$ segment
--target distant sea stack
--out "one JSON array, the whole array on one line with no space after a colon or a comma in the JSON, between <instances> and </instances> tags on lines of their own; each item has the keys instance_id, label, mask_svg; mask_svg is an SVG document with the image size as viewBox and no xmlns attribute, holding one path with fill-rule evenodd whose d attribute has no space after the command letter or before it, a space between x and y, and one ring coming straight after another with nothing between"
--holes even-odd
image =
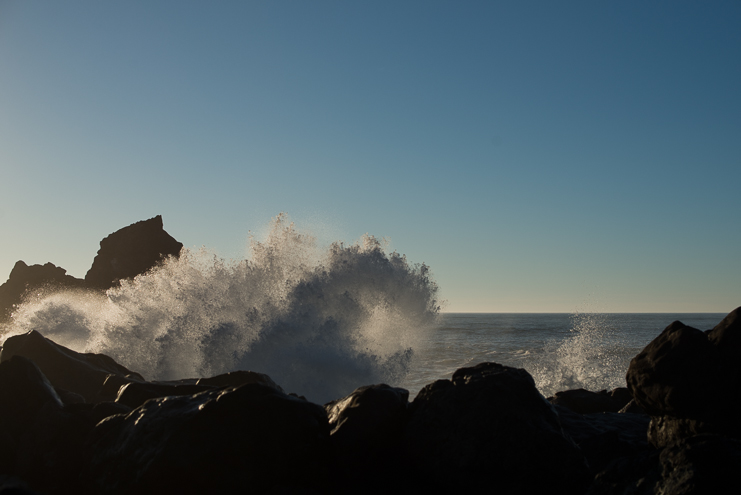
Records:
<instances>
[{"instance_id":1,"label":"distant sea stack","mask_svg":"<svg viewBox=\"0 0 741 495\"><path fill-rule=\"evenodd\" d=\"M0 286L0 322L8 319L13 307L21 302L23 296L27 291L40 288L47 290L81 287L85 286L85 281L66 274L66 270L51 263L43 265L29 265L19 260L12 270L7 281Z\"/></svg>"},{"instance_id":2,"label":"distant sea stack","mask_svg":"<svg viewBox=\"0 0 741 495\"><path fill-rule=\"evenodd\" d=\"M167 233L163 228L163 222L160 214L155 217L129 225L109 235L100 242L100 249L94 259L92 266L85 276L85 281L88 286L105 290L118 284L120 280L134 277L148 271L168 256L178 257L183 245Z\"/></svg>"},{"instance_id":3,"label":"distant sea stack","mask_svg":"<svg viewBox=\"0 0 741 495\"><path fill-rule=\"evenodd\" d=\"M23 298L29 291L37 289L52 291L70 288L81 288L104 290L119 284L120 280L133 278L150 270L168 256L178 257L183 246L163 229L162 217L158 215L153 218L135 223L110 234L100 242L100 248L84 280L66 274L66 270L51 263L28 266L24 261L18 261L11 272L8 280L0 286L0 323L9 319L14 307L22 302Z\"/></svg>"}]
</instances>

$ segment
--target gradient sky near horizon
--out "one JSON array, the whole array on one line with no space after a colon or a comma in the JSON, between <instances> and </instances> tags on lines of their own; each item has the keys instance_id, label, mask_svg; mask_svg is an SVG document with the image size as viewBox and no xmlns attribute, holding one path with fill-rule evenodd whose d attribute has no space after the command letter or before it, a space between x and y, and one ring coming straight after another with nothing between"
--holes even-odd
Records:
<instances>
[{"instance_id":1,"label":"gradient sky near horizon","mask_svg":"<svg viewBox=\"0 0 741 495\"><path fill-rule=\"evenodd\" d=\"M449 312L728 312L741 304L741 200L741 2L446 1L72 1L58 2L0 0L0 283L19 258L30 264L52 262L83 278L104 236L130 223L162 214L166 230L187 247L206 246L225 258L244 258L249 233L264 234L271 217L286 211L299 229L314 233L321 243L352 242L366 232L389 241L391 249L431 268Z\"/></svg>"}]
</instances>

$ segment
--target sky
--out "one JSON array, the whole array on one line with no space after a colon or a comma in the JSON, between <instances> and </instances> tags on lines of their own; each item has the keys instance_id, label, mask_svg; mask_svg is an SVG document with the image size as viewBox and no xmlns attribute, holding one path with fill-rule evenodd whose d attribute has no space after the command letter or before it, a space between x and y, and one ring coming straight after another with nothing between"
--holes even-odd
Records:
<instances>
[{"instance_id":1,"label":"sky","mask_svg":"<svg viewBox=\"0 0 741 495\"><path fill-rule=\"evenodd\" d=\"M0 0L0 283L19 259L31 264L51 262L83 278L104 236L129 224L161 214L167 231L189 249L205 246L226 259L246 257L249 235L264 235L272 218L285 211L301 231L313 233L320 243L353 242L369 232L412 261L429 265L449 312L729 312L741 304L741 204L738 193L741 170L741 2L446 1L70 1Z\"/></svg>"}]
</instances>

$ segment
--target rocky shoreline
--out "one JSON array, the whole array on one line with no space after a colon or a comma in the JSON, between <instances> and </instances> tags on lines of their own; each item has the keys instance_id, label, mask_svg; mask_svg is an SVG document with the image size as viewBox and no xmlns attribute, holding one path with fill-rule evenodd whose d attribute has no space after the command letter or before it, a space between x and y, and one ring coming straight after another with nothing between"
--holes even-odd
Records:
<instances>
[{"instance_id":1,"label":"rocky shoreline","mask_svg":"<svg viewBox=\"0 0 741 495\"><path fill-rule=\"evenodd\" d=\"M250 371L164 382L151 381L102 354L78 353L33 331L5 339L0 354L0 492L52 494L214 493L227 492L286 494L457 493L476 490L509 494L554 493L587 494L674 494L727 493L738 485L733 467L741 462L741 443L735 415L741 404L741 308L735 309L712 330L702 331L674 321L629 363L625 387L609 391L569 390L544 399L527 371L490 362L457 370L449 380L438 380L424 387L411 403L407 390L380 384L361 387L345 397L320 406L285 391L267 375ZM30 274L25 262L0 290L0 301L7 313L32 290L69 286L97 291L147 270L181 247L164 236L160 216L117 231L116 242L101 243L100 266L119 269L92 281L66 280L64 270L48 264ZM124 240L148 221L147 234L167 241L160 244ZM133 246L146 246L138 264L125 261Z\"/></svg>"}]
</instances>

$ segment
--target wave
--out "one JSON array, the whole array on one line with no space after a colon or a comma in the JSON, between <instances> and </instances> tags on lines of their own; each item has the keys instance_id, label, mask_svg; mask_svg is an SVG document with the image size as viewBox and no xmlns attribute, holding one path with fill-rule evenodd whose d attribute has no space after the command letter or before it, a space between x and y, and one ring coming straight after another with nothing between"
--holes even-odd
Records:
<instances>
[{"instance_id":1,"label":"wave","mask_svg":"<svg viewBox=\"0 0 741 495\"><path fill-rule=\"evenodd\" d=\"M36 330L60 344L81 352L102 352L149 379L166 380L207 376L245 368L268 374L288 392L295 392L320 403L344 396L358 386L374 383L399 383L407 373L415 347L435 323L440 310L437 298L438 288L425 264L410 264L402 254L387 253L379 239L366 235L354 244L333 243L327 248L318 248L315 237L298 231L283 213L274 219L265 241L250 240L250 255L246 260L232 261L219 258L207 249L193 250L183 249L179 258L169 258L160 266L101 295L74 290L38 296L19 306L13 315L9 335Z\"/></svg>"},{"instance_id":2,"label":"wave","mask_svg":"<svg viewBox=\"0 0 741 495\"><path fill-rule=\"evenodd\" d=\"M571 324L568 335L564 338L550 340L544 347L526 357L524 366L532 375L539 390L546 396L552 395L558 391L581 388L592 391L607 390L626 386L625 377L630 360L638 351L625 333L609 321L608 315L601 313L577 313L570 316Z\"/></svg>"}]
</instances>

